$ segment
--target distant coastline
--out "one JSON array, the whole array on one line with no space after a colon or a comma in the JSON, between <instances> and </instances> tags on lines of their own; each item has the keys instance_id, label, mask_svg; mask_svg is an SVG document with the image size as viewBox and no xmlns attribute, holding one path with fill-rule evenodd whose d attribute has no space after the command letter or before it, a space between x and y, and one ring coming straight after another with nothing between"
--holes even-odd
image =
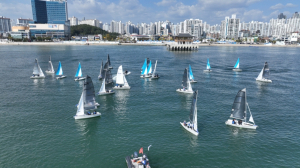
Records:
<instances>
[{"instance_id":1,"label":"distant coastline","mask_svg":"<svg viewBox=\"0 0 300 168\"><path fill-rule=\"evenodd\" d=\"M120 44L117 42L85 42L77 41L79 42L73 41L63 41L61 42L0 42L0 46L9 45L118 45ZM300 45L273 45L255 44L216 44L200 43L202 44L197 44L199 47L204 46L210 46L229 47L294 47L300 47ZM164 46L167 44L165 43L121 43L120 45L126 45L145 46Z\"/></svg>"}]
</instances>

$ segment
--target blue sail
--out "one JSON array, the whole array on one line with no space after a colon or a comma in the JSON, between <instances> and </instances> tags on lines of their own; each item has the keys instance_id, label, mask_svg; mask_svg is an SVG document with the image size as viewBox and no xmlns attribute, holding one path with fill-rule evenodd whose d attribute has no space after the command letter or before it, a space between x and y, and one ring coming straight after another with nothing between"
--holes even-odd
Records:
<instances>
[{"instance_id":1,"label":"blue sail","mask_svg":"<svg viewBox=\"0 0 300 168\"><path fill-rule=\"evenodd\" d=\"M142 70L141 75L144 75L145 71L147 68L147 59L145 59L145 61L142 67Z\"/></svg>"},{"instance_id":2,"label":"blue sail","mask_svg":"<svg viewBox=\"0 0 300 168\"><path fill-rule=\"evenodd\" d=\"M151 59L149 65L147 69L147 74L152 73L152 66Z\"/></svg>"},{"instance_id":3,"label":"blue sail","mask_svg":"<svg viewBox=\"0 0 300 168\"><path fill-rule=\"evenodd\" d=\"M234 67L235 68L239 68L239 57Z\"/></svg>"},{"instance_id":4,"label":"blue sail","mask_svg":"<svg viewBox=\"0 0 300 168\"><path fill-rule=\"evenodd\" d=\"M61 62L59 60L59 64L56 75L63 75L62 66L61 67Z\"/></svg>"},{"instance_id":5,"label":"blue sail","mask_svg":"<svg viewBox=\"0 0 300 168\"><path fill-rule=\"evenodd\" d=\"M82 75L81 66L80 61L78 67L75 77L82 77Z\"/></svg>"},{"instance_id":6,"label":"blue sail","mask_svg":"<svg viewBox=\"0 0 300 168\"><path fill-rule=\"evenodd\" d=\"M190 81L192 78L194 81L194 78L191 67L189 64L189 77Z\"/></svg>"},{"instance_id":7,"label":"blue sail","mask_svg":"<svg viewBox=\"0 0 300 168\"><path fill-rule=\"evenodd\" d=\"M207 69L211 69L209 61L209 59L207 59Z\"/></svg>"}]
</instances>

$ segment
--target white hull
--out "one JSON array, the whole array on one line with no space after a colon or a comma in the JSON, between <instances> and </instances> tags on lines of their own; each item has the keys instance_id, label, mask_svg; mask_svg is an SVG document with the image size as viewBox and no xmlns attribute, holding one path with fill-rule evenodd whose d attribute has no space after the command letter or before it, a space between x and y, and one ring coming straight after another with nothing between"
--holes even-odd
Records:
<instances>
[{"instance_id":1,"label":"white hull","mask_svg":"<svg viewBox=\"0 0 300 168\"><path fill-rule=\"evenodd\" d=\"M180 89L175 90L178 92L183 93L193 94L193 91L191 91Z\"/></svg>"},{"instance_id":2,"label":"white hull","mask_svg":"<svg viewBox=\"0 0 300 168\"><path fill-rule=\"evenodd\" d=\"M80 119L86 119L90 118L99 117L101 116L101 113L97 112L96 114L86 115L88 114L82 115L74 116L74 119L77 119L75 120Z\"/></svg>"},{"instance_id":3,"label":"white hull","mask_svg":"<svg viewBox=\"0 0 300 168\"><path fill-rule=\"evenodd\" d=\"M151 75L141 75L143 76L139 76L142 78L151 78Z\"/></svg>"},{"instance_id":4,"label":"white hull","mask_svg":"<svg viewBox=\"0 0 300 168\"><path fill-rule=\"evenodd\" d=\"M239 69L235 68L231 70L238 72L242 71L242 69Z\"/></svg>"},{"instance_id":5,"label":"white hull","mask_svg":"<svg viewBox=\"0 0 300 168\"><path fill-rule=\"evenodd\" d=\"M227 125L236 127L241 128L255 129L259 126L246 122L242 122L241 126L240 124L239 126L238 121L236 121L236 124L232 124L232 119L228 119L225 123Z\"/></svg>"},{"instance_id":6,"label":"white hull","mask_svg":"<svg viewBox=\"0 0 300 168\"><path fill-rule=\"evenodd\" d=\"M151 79L157 79L161 77L159 77L151 77Z\"/></svg>"},{"instance_id":7,"label":"white hull","mask_svg":"<svg viewBox=\"0 0 300 168\"><path fill-rule=\"evenodd\" d=\"M46 70L45 72L48 74L54 74L56 72L54 71L50 71Z\"/></svg>"},{"instance_id":8,"label":"white hull","mask_svg":"<svg viewBox=\"0 0 300 168\"><path fill-rule=\"evenodd\" d=\"M257 79L256 77L256 81L270 83L272 83L272 80L266 79Z\"/></svg>"},{"instance_id":9,"label":"white hull","mask_svg":"<svg viewBox=\"0 0 300 168\"><path fill-rule=\"evenodd\" d=\"M115 92L111 90L108 92L98 92L98 94L99 96L104 95L114 94Z\"/></svg>"},{"instance_id":10,"label":"white hull","mask_svg":"<svg viewBox=\"0 0 300 168\"><path fill-rule=\"evenodd\" d=\"M184 129L185 127L185 131L186 130L194 135L198 136L199 132L197 132L191 128L188 128L188 127L183 124L185 123L180 122L180 124L181 124Z\"/></svg>"},{"instance_id":11,"label":"white hull","mask_svg":"<svg viewBox=\"0 0 300 168\"><path fill-rule=\"evenodd\" d=\"M126 75L126 76L132 73L129 71L126 73L124 71L124 75Z\"/></svg>"},{"instance_id":12,"label":"white hull","mask_svg":"<svg viewBox=\"0 0 300 168\"><path fill-rule=\"evenodd\" d=\"M46 77L44 76L32 76L29 78L34 79L44 79Z\"/></svg>"},{"instance_id":13,"label":"white hull","mask_svg":"<svg viewBox=\"0 0 300 168\"><path fill-rule=\"evenodd\" d=\"M67 77L65 76L58 76L60 77L56 77L56 79L62 79Z\"/></svg>"},{"instance_id":14,"label":"white hull","mask_svg":"<svg viewBox=\"0 0 300 168\"><path fill-rule=\"evenodd\" d=\"M190 83L197 83L197 81L195 81L192 79L191 78Z\"/></svg>"},{"instance_id":15,"label":"white hull","mask_svg":"<svg viewBox=\"0 0 300 168\"><path fill-rule=\"evenodd\" d=\"M212 72L212 70L211 69L208 69L204 70L204 72Z\"/></svg>"},{"instance_id":16,"label":"white hull","mask_svg":"<svg viewBox=\"0 0 300 168\"><path fill-rule=\"evenodd\" d=\"M120 86L115 86L114 89L117 90L129 90L130 88L130 86L126 86L118 87Z\"/></svg>"},{"instance_id":17,"label":"white hull","mask_svg":"<svg viewBox=\"0 0 300 168\"><path fill-rule=\"evenodd\" d=\"M78 77L80 78L75 78L74 81L86 80L85 79L85 77Z\"/></svg>"},{"instance_id":18,"label":"white hull","mask_svg":"<svg viewBox=\"0 0 300 168\"><path fill-rule=\"evenodd\" d=\"M113 69L113 67L109 67L109 69Z\"/></svg>"}]
</instances>

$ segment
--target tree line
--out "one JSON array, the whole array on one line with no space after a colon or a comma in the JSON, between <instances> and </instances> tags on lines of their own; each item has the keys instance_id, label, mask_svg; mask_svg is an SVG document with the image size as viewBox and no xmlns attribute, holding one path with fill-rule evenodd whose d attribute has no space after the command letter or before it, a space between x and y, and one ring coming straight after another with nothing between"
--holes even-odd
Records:
<instances>
[{"instance_id":1,"label":"tree line","mask_svg":"<svg viewBox=\"0 0 300 168\"><path fill-rule=\"evenodd\" d=\"M107 40L112 41L116 39L119 34L120 33L109 33L109 32L97 27L89 25L83 24L84 25L71 26L71 36L79 36L92 35L96 35L101 34L104 40Z\"/></svg>"}]
</instances>

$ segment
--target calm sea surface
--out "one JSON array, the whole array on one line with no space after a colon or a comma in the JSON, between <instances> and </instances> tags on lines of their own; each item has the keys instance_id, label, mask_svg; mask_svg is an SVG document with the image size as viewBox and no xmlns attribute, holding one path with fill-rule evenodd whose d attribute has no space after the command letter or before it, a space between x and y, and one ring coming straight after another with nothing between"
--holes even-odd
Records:
<instances>
[{"instance_id":1,"label":"calm sea surface","mask_svg":"<svg viewBox=\"0 0 300 168\"><path fill-rule=\"evenodd\" d=\"M152 167L286 167L300 167L300 107L299 103L300 87L300 48L248 47L202 47L196 52L168 52L164 46L0 46L0 56L1 60L0 73L1 79L0 92L0 167L106 167L119 168L126 167L125 156L129 155L143 147L148 155ZM97 80L102 58L105 62L109 53L113 68L112 73L116 75L119 64L133 73L126 77L132 90L117 90L115 95L96 97L101 106L97 110L102 113L102 118L75 121L73 117L76 112L76 107L81 95L83 83L73 81L79 61L81 63L83 74L92 77L96 92L100 90L101 83ZM175 89L180 88L183 70L191 64L195 78L199 82L192 85L193 89L199 91L197 104L198 108L199 136L196 137L184 130L178 122L188 119L192 96L177 93ZM224 125L230 114L233 101L238 91L247 87L247 99L255 121L258 126L258 130L238 129ZM44 73L47 67L49 55L51 55L55 71L61 60L64 73L68 77L62 80L56 80L54 76L48 75L43 80L33 80L29 78L32 74L34 59L37 58ZM141 67L148 56L153 62L158 59L157 72L162 78L154 81L139 78ZM256 82L255 79L263 67L265 60L269 63L272 83L266 84ZM202 73L206 66L207 57L209 58L213 73ZM233 72L232 68L239 56L241 72ZM152 145L148 153L147 149L148 145Z\"/></svg>"}]
</instances>

